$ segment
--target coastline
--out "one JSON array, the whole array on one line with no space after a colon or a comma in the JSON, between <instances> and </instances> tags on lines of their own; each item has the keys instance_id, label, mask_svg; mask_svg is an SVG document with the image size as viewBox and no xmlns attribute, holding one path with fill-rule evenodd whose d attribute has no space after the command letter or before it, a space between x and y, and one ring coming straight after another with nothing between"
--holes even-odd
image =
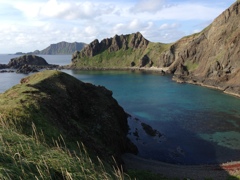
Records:
<instances>
[{"instance_id":1,"label":"coastline","mask_svg":"<svg viewBox=\"0 0 240 180\"><path fill-rule=\"evenodd\" d=\"M162 68L156 67L120 67L122 68L117 67L105 68L91 67L77 68L71 67L71 63L70 65L64 66L63 67L63 68L75 70L104 70L102 71L109 70L123 70L140 71L146 71L159 73L161 75L170 74L169 72L168 71L169 67L160 67ZM178 83L186 83L200 86L209 88L214 89L221 91L226 94L233 96L237 98L240 98L240 91L239 94L237 93L227 91L228 88L221 88L216 86L208 85L203 83L195 82L188 80L184 80L180 79L172 74L170 75L173 75L172 80Z\"/></svg>"},{"instance_id":2,"label":"coastline","mask_svg":"<svg viewBox=\"0 0 240 180\"><path fill-rule=\"evenodd\" d=\"M124 154L123 153L122 158L124 162L124 166L126 169L141 170L149 171L153 173L162 175L169 178L179 178L183 179L185 178L189 178L197 180L200 180L208 178L217 179L221 180L222 179L227 179L227 177L236 175L235 176L240 174L240 162L229 162L220 164L208 165L183 165L171 164L159 161L148 159L142 158L136 155L131 154L127 153L129 154Z\"/></svg>"}]
</instances>

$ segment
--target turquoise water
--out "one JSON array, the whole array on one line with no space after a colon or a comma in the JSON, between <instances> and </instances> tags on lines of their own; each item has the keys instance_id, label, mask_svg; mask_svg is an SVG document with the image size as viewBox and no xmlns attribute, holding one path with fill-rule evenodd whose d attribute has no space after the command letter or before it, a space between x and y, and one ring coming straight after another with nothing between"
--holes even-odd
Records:
<instances>
[{"instance_id":1,"label":"turquoise water","mask_svg":"<svg viewBox=\"0 0 240 180\"><path fill-rule=\"evenodd\" d=\"M89 82L98 85L102 85L113 91L113 95L126 112L130 114L129 123L130 126L129 137L139 148L139 156L147 158L159 160L172 163L187 164L206 164L231 161L240 159L240 99L223 93L219 91L189 84L178 84L171 80L171 76L162 76L154 73L123 71L68 71L68 73L85 82ZM160 137L151 137L144 132L141 126L141 121L149 124L155 129L159 131L163 135ZM137 127L139 138L133 135Z\"/></svg>"},{"instance_id":2,"label":"turquoise water","mask_svg":"<svg viewBox=\"0 0 240 180\"><path fill-rule=\"evenodd\" d=\"M98 85L104 86L113 91L113 96L131 117L128 120L130 128L128 137L137 145L139 152L139 156L151 159L159 160L172 163L187 164L205 164L240 160L240 99L223 93L219 91L189 84L179 84L171 80L171 76L161 76L155 73L146 73L137 71L133 72L129 71L79 71L63 70L66 72L85 82L89 82ZM27 75L12 73L0 73L0 93L21 81L19 80ZM46 56L44 57L50 64L68 64L71 60L71 55L66 56ZM152 137L146 134L141 125L141 122L145 122L161 133L161 136ZM0 63L7 63L12 56L6 55L0 55ZM139 136L136 136L136 131Z\"/></svg>"}]
</instances>

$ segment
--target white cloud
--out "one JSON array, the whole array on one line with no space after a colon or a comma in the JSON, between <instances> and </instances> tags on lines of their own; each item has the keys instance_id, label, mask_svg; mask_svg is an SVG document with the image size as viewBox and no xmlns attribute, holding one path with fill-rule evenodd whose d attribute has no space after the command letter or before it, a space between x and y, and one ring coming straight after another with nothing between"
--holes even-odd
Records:
<instances>
[{"instance_id":1,"label":"white cloud","mask_svg":"<svg viewBox=\"0 0 240 180\"><path fill-rule=\"evenodd\" d=\"M154 13L161 10L165 5L165 0L140 0L132 9L131 7L131 11L138 13L145 12L146 12Z\"/></svg>"},{"instance_id":2,"label":"white cloud","mask_svg":"<svg viewBox=\"0 0 240 180\"><path fill-rule=\"evenodd\" d=\"M95 39L101 40L107 37L111 37L117 34L128 34L140 31L148 40L156 42L171 42L175 41L183 36L193 32L199 31L205 27L226 8L231 4L230 1L234 2L236 0L228 0L229 5L223 0L214 0L210 1L202 0L194 1L184 0L180 1L174 0L157 0L119 1L116 2L108 0L99 1L99 0L16 0L12 1L8 0L0 0L0 43L0 53L8 53L20 51L27 52L37 49L41 50L50 44L65 41L71 42L78 41L89 43ZM168 5L170 1L175 5Z\"/></svg>"}]
</instances>

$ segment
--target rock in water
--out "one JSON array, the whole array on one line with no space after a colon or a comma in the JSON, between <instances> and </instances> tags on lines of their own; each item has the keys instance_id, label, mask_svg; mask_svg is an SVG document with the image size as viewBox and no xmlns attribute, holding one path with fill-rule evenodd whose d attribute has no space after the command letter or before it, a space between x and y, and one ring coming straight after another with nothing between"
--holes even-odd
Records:
<instances>
[{"instance_id":1,"label":"rock in water","mask_svg":"<svg viewBox=\"0 0 240 180\"><path fill-rule=\"evenodd\" d=\"M25 55L15 58L11 59L9 63L8 62L8 67L16 69L22 67L24 65L29 65L44 66L48 65L48 64L44 58L38 56L32 55Z\"/></svg>"}]
</instances>

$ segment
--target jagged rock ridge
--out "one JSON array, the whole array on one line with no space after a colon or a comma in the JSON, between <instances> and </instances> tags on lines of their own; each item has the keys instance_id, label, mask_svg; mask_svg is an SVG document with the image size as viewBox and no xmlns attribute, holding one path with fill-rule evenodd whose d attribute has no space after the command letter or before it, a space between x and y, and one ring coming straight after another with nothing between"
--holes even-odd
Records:
<instances>
[{"instance_id":1,"label":"jagged rock ridge","mask_svg":"<svg viewBox=\"0 0 240 180\"><path fill-rule=\"evenodd\" d=\"M120 36L116 35L112 38L103 39L100 43L97 39L95 40L87 46L80 52L78 52L79 56L79 58L86 57L92 57L106 50L107 50L110 52L117 51L121 49L123 49L125 50L129 48L137 49L138 48L146 48L149 42L149 41L144 38L141 33L138 32L138 33L132 35L132 37L129 36L131 35L122 35ZM73 58L74 59L76 56L73 57Z\"/></svg>"},{"instance_id":2,"label":"jagged rock ridge","mask_svg":"<svg viewBox=\"0 0 240 180\"><path fill-rule=\"evenodd\" d=\"M73 54L72 59L72 68L103 68L134 67L132 66L139 67L149 67L155 65L156 67L158 58L157 57L167 46L161 43L152 43L145 39L141 33L137 32L132 34L122 35L116 35L112 38L104 39L100 42L96 39L81 51L77 51Z\"/></svg>"}]
</instances>

